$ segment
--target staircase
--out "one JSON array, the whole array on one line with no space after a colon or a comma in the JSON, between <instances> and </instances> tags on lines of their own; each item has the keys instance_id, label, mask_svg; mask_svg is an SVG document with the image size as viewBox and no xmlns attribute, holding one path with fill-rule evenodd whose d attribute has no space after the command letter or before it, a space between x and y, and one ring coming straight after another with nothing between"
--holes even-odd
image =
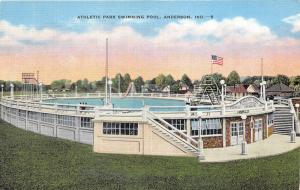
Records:
<instances>
[{"instance_id":1,"label":"staircase","mask_svg":"<svg viewBox=\"0 0 300 190\"><path fill-rule=\"evenodd\" d=\"M209 100L209 102L213 105L215 105L220 104L219 97L220 97L220 93L219 89L212 76L208 75L202 78L200 85L196 85L194 88L194 96L196 97L196 101L200 104L201 103L205 103L204 100Z\"/></svg>"},{"instance_id":2,"label":"staircase","mask_svg":"<svg viewBox=\"0 0 300 190\"><path fill-rule=\"evenodd\" d=\"M181 131L161 118L149 111L147 111L145 115L148 122L154 129L156 131L159 136L161 136L171 143L173 144L188 154L193 155L191 156L196 156L199 154L198 143L198 142Z\"/></svg>"},{"instance_id":3,"label":"staircase","mask_svg":"<svg viewBox=\"0 0 300 190\"><path fill-rule=\"evenodd\" d=\"M275 104L274 121L274 129L273 133L290 135L289 134L291 133L292 129L293 120L293 116L290 112L291 109L289 105L279 104Z\"/></svg>"}]
</instances>

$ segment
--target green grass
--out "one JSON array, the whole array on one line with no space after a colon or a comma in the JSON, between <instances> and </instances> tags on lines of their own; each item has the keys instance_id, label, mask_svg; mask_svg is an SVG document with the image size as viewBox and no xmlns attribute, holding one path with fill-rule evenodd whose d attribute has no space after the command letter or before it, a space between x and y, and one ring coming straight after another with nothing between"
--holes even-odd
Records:
<instances>
[{"instance_id":1,"label":"green grass","mask_svg":"<svg viewBox=\"0 0 300 190\"><path fill-rule=\"evenodd\" d=\"M212 189L216 190L221 189L298 189L299 185L299 149L290 152L282 155L259 159L247 160L224 163L198 163L196 158L145 156L100 154L92 152L92 146L77 143L43 136L22 130L14 127L0 120L0 189Z\"/></svg>"}]
</instances>

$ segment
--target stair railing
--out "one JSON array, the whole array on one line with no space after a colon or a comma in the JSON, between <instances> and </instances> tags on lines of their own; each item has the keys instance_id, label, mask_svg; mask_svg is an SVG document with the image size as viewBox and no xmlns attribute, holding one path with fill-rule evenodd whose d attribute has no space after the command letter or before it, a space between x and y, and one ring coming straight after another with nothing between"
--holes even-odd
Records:
<instances>
[{"instance_id":1,"label":"stair railing","mask_svg":"<svg viewBox=\"0 0 300 190\"><path fill-rule=\"evenodd\" d=\"M195 140L186 134L179 130L175 127L167 122L163 119L153 113L149 111L145 111L145 115L146 119L156 126L160 127L163 130L171 135L175 137L182 142L192 148L197 151L199 151L198 146L198 141Z\"/></svg>"}]
</instances>

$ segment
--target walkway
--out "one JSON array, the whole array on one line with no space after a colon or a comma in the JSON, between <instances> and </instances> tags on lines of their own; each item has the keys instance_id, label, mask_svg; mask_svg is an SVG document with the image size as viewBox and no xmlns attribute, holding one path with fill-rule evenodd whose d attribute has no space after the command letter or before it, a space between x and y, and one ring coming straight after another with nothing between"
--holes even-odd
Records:
<instances>
[{"instance_id":1,"label":"walkway","mask_svg":"<svg viewBox=\"0 0 300 190\"><path fill-rule=\"evenodd\" d=\"M272 136L271 136L267 139L247 145L247 155L242 155L240 154L241 150L241 145L226 147L227 148L222 148L204 149L205 160L200 161L202 162L223 162L242 159L246 159L262 157L281 154L289 151L294 149L298 147L300 147L300 137L296 137L296 143L290 143L290 136L286 135L273 134Z\"/></svg>"}]
</instances>

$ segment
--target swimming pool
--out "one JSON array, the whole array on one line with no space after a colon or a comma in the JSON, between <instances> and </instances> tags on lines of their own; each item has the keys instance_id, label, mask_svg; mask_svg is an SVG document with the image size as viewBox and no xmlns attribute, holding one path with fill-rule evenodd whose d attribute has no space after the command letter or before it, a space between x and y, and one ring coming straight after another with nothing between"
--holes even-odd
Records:
<instances>
[{"instance_id":1,"label":"swimming pool","mask_svg":"<svg viewBox=\"0 0 300 190\"><path fill-rule=\"evenodd\" d=\"M141 108L145 106L145 105L150 106L185 106L185 101L181 100L170 99L154 98L142 98L134 97L136 98L131 97L127 97L125 98L112 98L112 103L114 108ZM45 100L46 102L62 104L66 104L75 105L85 103L83 104L94 106L100 106L104 105L104 99L100 98L81 98L71 99L66 98L62 99L57 99Z\"/></svg>"}]
</instances>

